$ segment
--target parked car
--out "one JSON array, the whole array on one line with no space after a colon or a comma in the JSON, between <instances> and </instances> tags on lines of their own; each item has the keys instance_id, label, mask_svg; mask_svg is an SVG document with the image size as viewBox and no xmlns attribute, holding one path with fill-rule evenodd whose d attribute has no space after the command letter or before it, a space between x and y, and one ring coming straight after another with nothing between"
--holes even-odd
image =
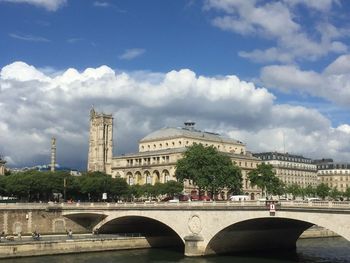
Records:
<instances>
[{"instance_id":1,"label":"parked car","mask_svg":"<svg viewBox=\"0 0 350 263\"><path fill-rule=\"evenodd\" d=\"M182 194L178 196L179 201L189 201L190 199L191 198L187 195L184 195Z\"/></svg>"},{"instance_id":2,"label":"parked car","mask_svg":"<svg viewBox=\"0 0 350 263\"><path fill-rule=\"evenodd\" d=\"M168 201L173 199L173 197L168 196L166 197L162 199L161 198L161 202L168 202Z\"/></svg>"},{"instance_id":3,"label":"parked car","mask_svg":"<svg viewBox=\"0 0 350 263\"><path fill-rule=\"evenodd\" d=\"M250 197L247 195L233 195L229 197L229 200L232 201L243 201L250 200Z\"/></svg>"},{"instance_id":4,"label":"parked car","mask_svg":"<svg viewBox=\"0 0 350 263\"><path fill-rule=\"evenodd\" d=\"M191 201L211 201L211 198L209 196L203 195L200 196L196 195L192 195L191 197Z\"/></svg>"},{"instance_id":5,"label":"parked car","mask_svg":"<svg viewBox=\"0 0 350 263\"><path fill-rule=\"evenodd\" d=\"M323 201L319 198L306 198L307 201L310 202L319 201Z\"/></svg>"}]
</instances>

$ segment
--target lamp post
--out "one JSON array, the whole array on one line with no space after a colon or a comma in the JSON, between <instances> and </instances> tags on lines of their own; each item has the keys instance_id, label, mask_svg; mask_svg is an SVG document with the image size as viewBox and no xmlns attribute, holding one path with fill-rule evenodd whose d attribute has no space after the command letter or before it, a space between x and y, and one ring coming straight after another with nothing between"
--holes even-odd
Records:
<instances>
[{"instance_id":1,"label":"lamp post","mask_svg":"<svg viewBox=\"0 0 350 263\"><path fill-rule=\"evenodd\" d=\"M64 202L66 202L66 189L67 183L66 178L63 179L63 183L64 189L63 188L64 191Z\"/></svg>"}]
</instances>

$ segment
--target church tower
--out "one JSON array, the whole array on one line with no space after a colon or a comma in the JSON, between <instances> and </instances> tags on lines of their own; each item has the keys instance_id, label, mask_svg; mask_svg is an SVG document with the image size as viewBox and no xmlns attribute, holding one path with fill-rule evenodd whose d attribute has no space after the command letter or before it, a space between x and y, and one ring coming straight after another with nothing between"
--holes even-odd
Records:
<instances>
[{"instance_id":1,"label":"church tower","mask_svg":"<svg viewBox=\"0 0 350 263\"><path fill-rule=\"evenodd\" d=\"M97 171L104 172L111 175L111 167L113 151L113 118L111 114L97 113L93 107L90 111L90 126L89 143L88 164L87 171Z\"/></svg>"}]
</instances>

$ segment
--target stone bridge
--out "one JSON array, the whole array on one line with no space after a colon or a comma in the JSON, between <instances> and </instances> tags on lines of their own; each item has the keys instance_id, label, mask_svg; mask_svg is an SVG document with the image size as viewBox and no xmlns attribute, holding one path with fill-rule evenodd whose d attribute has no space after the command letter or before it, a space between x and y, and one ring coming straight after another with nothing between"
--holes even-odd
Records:
<instances>
[{"instance_id":1,"label":"stone bridge","mask_svg":"<svg viewBox=\"0 0 350 263\"><path fill-rule=\"evenodd\" d=\"M102 233L141 233L146 236L160 236L165 237L160 245L178 244L183 247L186 256L197 256L220 253L255 250L288 249L296 247L296 241L305 230L314 225L318 225L334 232L350 241L350 202L283 202L276 205L276 211L272 212L265 202L253 201L245 202L201 202L167 203L145 203L87 204L61 205L62 215L77 223L91 220L97 223L92 227Z\"/></svg>"}]
</instances>

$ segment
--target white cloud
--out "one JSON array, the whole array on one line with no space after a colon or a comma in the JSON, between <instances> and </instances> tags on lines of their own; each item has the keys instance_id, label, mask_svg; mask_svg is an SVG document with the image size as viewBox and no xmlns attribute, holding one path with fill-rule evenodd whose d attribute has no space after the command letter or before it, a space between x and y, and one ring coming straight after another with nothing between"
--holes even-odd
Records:
<instances>
[{"instance_id":1,"label":"white cloud","mask_svg":"<svg viewBox=\"0 0 350 263\"><path fill-rule=\"evenodd\" d=\"M23 3L33 5L37 7L41 7L44 8L49 11L57 11L60 7L64 6L67 2L67 0L0 0L0 2L18 3L22 4Z\"/></svg>"},{"instance_id":2,"label":"white cloud","mask_svg":"<svg viewBox=\"0 0 350 263\"><path fill-rule=\"evenodd\" d=\"M70 38L66 40L68 42L66 43L75 44L76 43L85 40L82 38Z\"/></svg>"},{"instance_id":3,"label":"white cloud","mask_svg":"<svg viewBox=\"0 0 350 263\"><path fill-rule=\"evenodd\" d=\"M93 4L94 6L99 7L109 7L110 5L110 3L102 1L95 1Z\"/></svg>"},{"instance_id":4,"label":"white cloud","mask_svg":"<svg viewBox=\"0 0 350 263\"><path fill-rule=\"evenodd\" d=\"M25 41L34 42L50 42L50 40L46 38L39 36L28 35L22 34L10 33L9 36L13 38Z\"/></svg>"},{"instance_id":5,"label":"white cloud","mask_svg":"<svg viewBox=\"0 0 350 263\"><path fill-rule=\"evenodd\" d=\"M341 56L340 56L334 61L329 65L328 65L324 71L327 75L338 75L349 74L350 72L350 55L343 55Z\"/></svg>"},{"instance_id":6,"label":"white cloud","mask_svg":"<svg viewBox=\"0 0 350 263\"><path fill-rule=\"evenodd\" d=\"M293 54L287 52L283 52L279 49L273 47L265 50L261 50L257 49L250 52L241 51L239 52L239 56L249 59L255 62L262 63L266 63L273 62L277 61L283 63L288 63L292 62L294 58Z\"/></svg>"},{"instance_id":7,"label":"white cloud","mask_svg":"<svg viewBox=\"0 0 350 263\"><path fill-rule=\"evenodd\" d=\"M0 74L0 135L0 152L10 160L12 165L21 166L27 164L36 164L49 163L51 135L57 137L58 162L65 165L85 167L87 158L89 110L92 104L100 111L113 113L115 120L115 153L131 152L137 150L137 141L151 131L166 126L180 126L184 120L191 119L196 121L199 128L222 132L247 143L249 148L256 151L281 149L281 131L286 134L288 151L297 153L308 154L318 157L322 154L343 160L350 157L350 142L346 139L350 129L348 124L332 127L329 119L314 109L283 104L274 104L275 96L265 89L256 87L253 83L246 82L233 75L220 77L197 76L193 71L186 69L164 73L143 72L134 74L123 72L118 73L106 66L86 69L80 72L72 68L49 76L40 70L23 62L15 62L2 68Z\"/></svg>"},{"instance_id":8,"label":"white cloud","mask_svg":"<svg viewBox=\"0 0 350 263\"><path fill-rule=\"evenodd\" d=\"M307 7L315 9L319 11L321 11L325 12L330 10L333 4L335 4L339 5L339 0L283 0L283 1L292 6L301 5L307 6Z\"/></svg>"},{"instance_id":9,"label":"white cloud","mask_svg":"<svg viewBox=\"0 0 350 263\"><path fill-rule=\"evenodd\" d=\"M320 73L313 71L302 70L294 65L277 65L267 66L262 69L260 77L263 83L267 86L286 91L295 91L311 95L315 97L320 97L339 105L348 107L350 103L350 55L344 55L340 56Z\"/></svg>"},{"instance_id":10,"label":"white cloud","mask_svg":"<svg viewBox=\"0 0 350 263\"><path fill-rule=\"evenodd\" d=\"M131 60L135 58L140 56L145 53L145 49L138 48L135 48L131 49L126 49L123 54L122 54L118 57L123 60Z\"/></svg>"},{"instance_id":11,"label":"white cloud","mask_svg":"<svg viewBox=\"0 0 350 263\"><path fill-rule=\"evenodd\" d=\"M247 36L266 38L275 42L273 46L264 50L258 49L251 51L240 51L239 56L250 59L255 62L271 62L275 61L285 63L289 63L296 60L315 60L330 53L342 53L347 52L348 48L346 44L339 40L348 35L344 29L337 28L326 19L326 11L332 8L332 3L338 1L325 0L315 1L311 0L305 1L294 0L276 1L267 1L267 2L252 0L206 0L205 9L219 12L212 20L213 25L223 30L229 31ZM307 28L303 23L299 22L301 15L291 7L302 5L317 11L325 19L320 19L313 28L309 23ZM311 27L313 33L308 33Z\"/></svg>"}]
</instances>

